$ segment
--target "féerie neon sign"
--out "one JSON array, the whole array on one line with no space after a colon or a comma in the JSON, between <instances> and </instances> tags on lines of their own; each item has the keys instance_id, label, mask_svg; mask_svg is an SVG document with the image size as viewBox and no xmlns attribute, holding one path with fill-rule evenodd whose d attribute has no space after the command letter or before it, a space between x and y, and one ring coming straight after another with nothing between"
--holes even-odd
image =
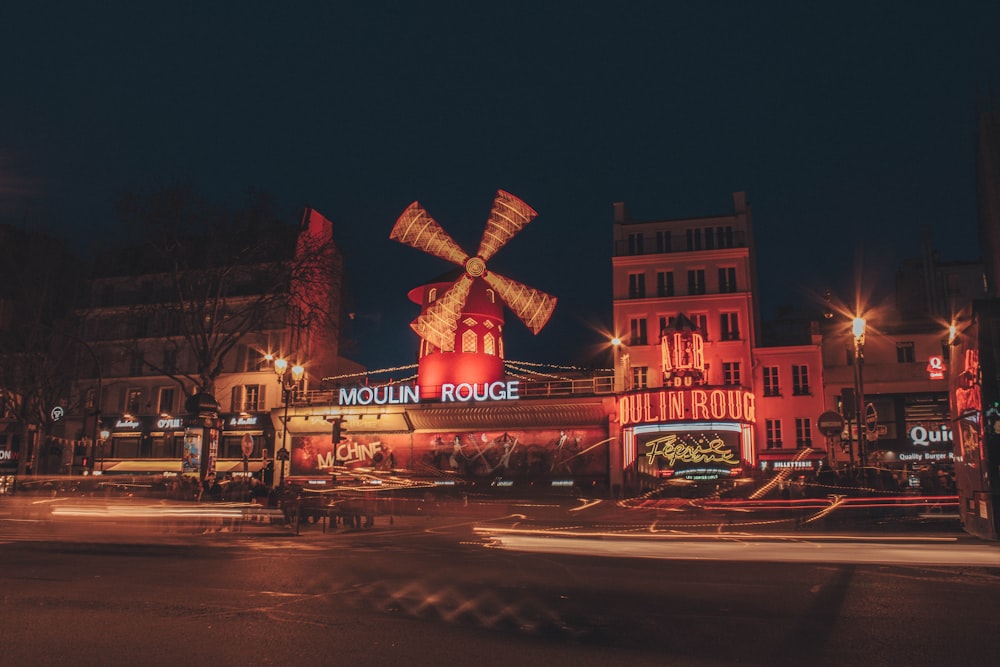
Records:
<instances>
[{"instance_id":1,"label":"f\u00e9erie neon sign","mask_svg":"<svg viewBox=\"0 0 1000 667\"><path fill-rule=\"evenodd\" d=\"M671 434L664 437L647 442L646 459L651 465L657 457L665 459L670 467L674 467L677 462L700 464L705 463L722 463L735 465L740 462L720 438L715 438L704 443L689 444L681 441L676 434Z\"/></svg>"}]
</instances>

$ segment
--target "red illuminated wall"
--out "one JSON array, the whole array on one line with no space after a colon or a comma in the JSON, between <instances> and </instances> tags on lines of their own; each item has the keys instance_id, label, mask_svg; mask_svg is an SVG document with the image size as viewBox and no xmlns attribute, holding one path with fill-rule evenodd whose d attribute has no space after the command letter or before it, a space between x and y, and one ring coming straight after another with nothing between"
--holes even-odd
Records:
<instances>
[{"instance_id":1,"label":"red illuminated wall","mask_svg":"<svg viewBox=\"0 0 1000 667\"><path fill-rule=\"evenodd\" d=\"M501 476L507 478L608 477L608 432L601 428L577 428L497 431L474 431L376 435L354 434L338 447L338 464L356 468L388 468L388 451L392 452L396 472L432 476L451 475L464 479L491 478ZM333 450L329 434L292 438L291 476L325 476L333 464ZM381 462L374 461L381 454Z\"/></svg>"},{"instance_id":2,"label":"red illuminated wall","mask_svg":"<svg viewBox=\"0 0 1000 667\"><path fill-rule=\"evenodd\" d=\"M305 209L296 247L296 261L293 267L294 274L291 281L290 322L295 327L287 354L299 354L297 361L305 362L309 373L314 377L321 377L335 372L338 354L337 327L339 296L335 290L336 280L340 273L340 257L333 242L332 223L313 209Z\"/></svg>"},{"instance_id":3,"label":"red illuminated wall","mask_svg":"<svg viewBox=\"0 0 1000 667\"><path fill-rule=\"evenodd\" d=\"M422 341L419 360L418 379L422 398L440 398L440 386L446 383L467 383L474 384L491 383L504 378L502 329L504 324L502 302L482 279L475 279L473 283L461 315L458 319L453 352L443 352ZM452 283L445 282L425 285L410 291L409 298L416 303L420 304L423 312L445 293ZM475 341L476 352L463 352L465 340L471 336ZM492 352L488 348L488 340L492 340ZM436 300L429 299L432 293Z\"/></svg>"}]
</instances>

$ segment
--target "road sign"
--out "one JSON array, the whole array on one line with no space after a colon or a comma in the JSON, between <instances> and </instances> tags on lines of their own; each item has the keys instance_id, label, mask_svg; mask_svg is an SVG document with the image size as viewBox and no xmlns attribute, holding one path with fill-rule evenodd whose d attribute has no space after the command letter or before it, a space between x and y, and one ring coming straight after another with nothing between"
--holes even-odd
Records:
<instances>
[{"instance_id":1,"label":"road sign","mask_svg":"<svg viewBox=\"0 0 1000 667\"><path fill-rule=\"evenodd\" d=\"M817 428L822 434L828 437L832 437L842 433L844 426L844 418L838 413L834 411L828 411L821 414L817 422Z\"/></svg>"},{"instance_id":2,"label":"road sign","mask_svg":"<svg viewBox=\"0 0 1000 667\"><path fill-rule=\"evenodd\" d=\"M875 408L872 403L867 403L865 407L865 424L869 436L875 435L877 433L878 423L878 416Z\"/></svg>"},{"instance_id":3,"label":"road sign","mask_svg":"<svg viewBox=\"0 0 1000 667\"><path fill-rule=\"evenodd\" d=\"M254 447L254 443L253 436L248 433L243 436L241 443L241 450L244 457L248 457L252 454Z\"/></svg>"}]
</instances>

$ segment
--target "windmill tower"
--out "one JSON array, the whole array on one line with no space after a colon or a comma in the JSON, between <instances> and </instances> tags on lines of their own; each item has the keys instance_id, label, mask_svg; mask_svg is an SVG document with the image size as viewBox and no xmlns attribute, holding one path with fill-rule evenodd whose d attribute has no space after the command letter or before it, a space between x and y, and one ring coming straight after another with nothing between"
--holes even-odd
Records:
<instances>
[{"instance_id":1,"label":"windmill tower","mask_svg":"<svg viewBox=\"0 0 1000 667\"><path fill-rule=\"evenodd\" d=\"M488 383L503 380L503 305L509 307L533 333L537 334L547 323L556 305L556 298L487 269L486 262L538 214L515 195L498 190L477 253L472 257L463 251L418 202L413 202L398 219L390 235L392 239L446 260L460 267L458 272L411 290L408 297L421 306L421 313L410 325L420 338L418 381L422 396L439 397L441 385L447 383Z\"/></svg>"}]
</instances>

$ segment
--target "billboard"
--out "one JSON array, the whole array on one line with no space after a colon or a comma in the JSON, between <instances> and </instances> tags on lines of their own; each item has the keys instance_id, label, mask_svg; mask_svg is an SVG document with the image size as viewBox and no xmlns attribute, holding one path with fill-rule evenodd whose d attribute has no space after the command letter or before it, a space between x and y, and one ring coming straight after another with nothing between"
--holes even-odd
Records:
<instances>
[{"instance_id":1,"label":"billboard","mask_svg":"<svg viewBox=\"0 0 1000 667\"><path fill-rule=\"evenodd\" d=\"M377 434L352 433L334 449L331 438L328 434L296 437L292 439L291 476L322 476L330 473L334 465L379 470L392 470L400 474L429 475L446 474L469 480L500 477L518 479L540 479L560 477L608 477L609 440L606 429L598 427L583 428L499 430Z\"/></svg>"}]
</instances>

